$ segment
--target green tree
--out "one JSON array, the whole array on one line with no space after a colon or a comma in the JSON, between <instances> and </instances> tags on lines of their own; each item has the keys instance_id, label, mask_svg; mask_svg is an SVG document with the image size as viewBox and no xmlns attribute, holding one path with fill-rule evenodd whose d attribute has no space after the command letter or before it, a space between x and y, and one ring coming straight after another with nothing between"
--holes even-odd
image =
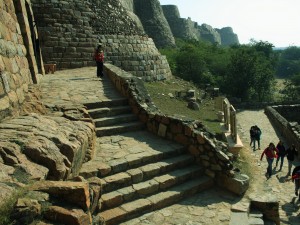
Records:
<instances>
[{"instance_id":1,"label":"green tree","mask_svg":"<svg viewBox=\"0 0 300 225\"><path fill-rule=\"evenodd\" d=\"M186 80L190 80L198 84L202 82L208 82L204 80L204 74L208 72L208 70L206 62L204 57L203 52L199 51L196 46L191 44L187 44L180 49L179 53L176 58L177 65L177 69L176 74L180 77Z\"/></svg>"},{"instance_id":2,"label":"green tree","mask_svg":"<svg viewBox=\"0 0 300 225\"><path fill-rule=\"evenodd\" d=\"M226 86L224 87L225 91L232 96L239 97L244 100L251 101L259 101L270 100L272 97L274 82L274 71L273 66L274 60L273 55L270 50L272 48L272 44L266 43L258 42L250 45L246 45L236 46L232 49L231 60L228 67L228 71L225 82Z\"/></svg>"},{"instance_id":3,"label":"green tree","mask_svg":"<svg viewBox=\"0 0 300 225\"><path fill-rule=\"evenodd\" d=\"M282 51L279 57L278 67L277 68L276 75L280 77L288 78L292 77L292 76L300 73L300 48L298 47L292 46Z\"/></svg>"}]
</instances>

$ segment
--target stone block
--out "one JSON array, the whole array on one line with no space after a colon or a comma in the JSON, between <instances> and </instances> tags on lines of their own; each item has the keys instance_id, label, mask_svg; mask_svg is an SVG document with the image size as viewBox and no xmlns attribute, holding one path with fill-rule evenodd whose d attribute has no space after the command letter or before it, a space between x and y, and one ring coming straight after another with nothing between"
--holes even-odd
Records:
<instances>
[{"instance_id":1,"label":"stone block","mask_svg":"<svg viewBox=\"0 0 300 225\"><path fill-rule=\"evenodd\" d=\"M233 177L230 177L225 174L220 174L217 178L217 184L220 186L224 187L230 191L238 195L240 195L244 194L249 187L249 178L247 175L243 174L235 173Z\"/></svg>"},{"instance_id":2,"label":"stone block","mask_svg":"<svg viewBox=\"0 0 300 225\"><path fill-rule=\"evenodd\" d=\"M231 215L231 217L229 225L249 225L248 213L247 215L247 213L239 212L232 212Z\"/></svg>"},{"instance_id":3,"label":"stone block","mask_svg":"<svg viewBox=\"0 0 300 225\"><path fill-rule=\"evenodd\" d=\"M53 222L65 224L80 225L88 225L92 224L92 219L90 214L85 213L82 209L70 208L64 208L57 206L50 206L44 213L45 218Z\"/></svg>"},{"instance_id":4,"label":"stone block","mask_svg":"<svg viewBox=\"0 0 300 225\"><path fill-rule=\"evenodd\" d=\"M34 183L30 188L30 190L36 191L40 191L48 193L51 196L65 200L67 202L71 203L80 207L84 210L88 210L90 207L90 200L89 187L88 183L84 182L59 181L41 181Z\"/></svg>"}]
</instances>

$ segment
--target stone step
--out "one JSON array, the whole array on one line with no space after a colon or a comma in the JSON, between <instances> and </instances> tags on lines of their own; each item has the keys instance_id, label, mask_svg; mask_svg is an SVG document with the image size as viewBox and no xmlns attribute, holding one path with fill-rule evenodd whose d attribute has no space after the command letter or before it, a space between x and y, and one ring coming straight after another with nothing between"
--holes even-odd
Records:
<instances>
[{"instance_id":1,"label":"stone step","mask_svg":"<svg viewBox=\"0 0 300 225\"><path fill-rule=\"evenodd\" d=\"M169 171L168 169L174 165L179 164L174 162L178 160L181 161L189 160L193 160L193 157L190 155L182 154L186 152L186 148L183 146L177 144L172 146L168 145L163 147L163 149L144 152L137 153L133 154L129 154L121 159L112 160L108 163L103 162L96 159L89 161L83 164L80 170L80 175L87 179L94 176L103 177L115 174L124 171L142 166L148 163L152 163L160 161L161 164L166 164L165 167L166 167L165 171ZM133 175L133 179L138 179L134 177L139 175L139 170L132 170ZM142 134L147 136L147 132ZM163 146L163 142L158 142ZM162 165L162 173L164 167Z\"/></svg>"},{"instance_id":2,"label":"stone step","mask_svg":"<svg viewBox=\"0 0 300 225\"><path fill-rule=\"evenodd\" d=\"M122 114L126 114L131 112L131 108L128 104L127 106L123 106L109 107L99 108L88 110L89 115L94 119L97 119L103 117L112 116Z\"/></svg>"},{"instance_id":3,"label":"stone step","mask_svg":"<svg viewBox=\"0 0 300 225\"><path fill-rule=\"evenodd\" d=\"M128 122L138 121L138 119L136 115L134 114L121 114L119 115L95 119L94 120L96 128L99 127L105 127L123 123Z\"/></svg>"},{"instance_id":4,"label":"stone step","mask_svg":"<svg viewBox=\"0 0 300 225\"><path fill-rule=\"evenodd\" d=\"M117 134L133 131L141 130L145 128L145 124L142 123L138 121L136 122L125 123L113 126L106 127L102 127L96 128L96 135L99 137L103 136L107 136Z\"/></svg>"},{"instance_id":5,"label":"stone step","mask_svg":"<svg viewBox=\"0 0 300 225\"><path fill-rule=\"evenodd\" d=\"M200 166L194 165L196 166L190 166L183 169L178 169L167 173L163 175L152 177L154 178L139 183L133 184L123 188L107 193L103 194L100 201L99 208L102 211L111 208L116 207L127 202L140 198L144 198L155 193L163 191L171 187L182 183L197 176L203 175L204 171Z\"/></svg>"},{"instance_id":6,"label":"stone step","mask_svg":"<svg viewBox=\"0 0 300 225\"><path fill-rule=\"evenodd\" d=\"M138 215L140 216L148 212L166 207L175 203L182 199L209 188L213 186L214 182L212 178L206 176L202 176L192 180L179 185L177 185L165 191L150 196L146 198L138 199L134 201L120 205L120 206L101 212L98 215L104 219L107 225L111 225L120 223L120 222L128 220Z\"/></svg>"},{"instance_id":7,"label":"stone step","mask_svg":"<svg viewBox=\"0 0 300 225\"><path fill-rule=\"evenodd\" d=\"M105 107L119 106L123 106L128 105L128 99L126 98L116 98L114 99L106 100L99 102L100 101L95 102L85 103L84 105L89 109L93 109Z\"/></svg>"},{"instance_id":8,"label":"stone step","mask_svg":"<svg viewBox=\"0 0 300 225\"><path fill-rule=\"evenodd\" d=\"M119 166L118 169L120 172L103 178L102 183L103 193L105 193L124 187L144 181L160 174L168 172L177 168L182 168L182 167L194 162L194 157L188 154L185 154L170 158L164 159L158 162L152 163L146 162L150 164L145 165L145 161L141 161L139 162L142 166L137 167L138 164L131 164L131 167L127 166L127 168L124 166ZM165 155L164 157L170 157ZM155 158L152 159L155 160ZM184 168L183 171L184 173Z\"/></svg>"}]
</instances>

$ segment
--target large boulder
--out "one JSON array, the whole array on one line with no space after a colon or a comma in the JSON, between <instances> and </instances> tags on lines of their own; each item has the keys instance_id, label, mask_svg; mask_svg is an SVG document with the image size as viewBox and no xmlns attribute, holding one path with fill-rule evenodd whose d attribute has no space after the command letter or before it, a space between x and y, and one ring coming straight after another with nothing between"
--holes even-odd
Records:
<instances>
[{"instance_id":1,"label":"large boulder","mask_svg":"<svg viewBox=\"0 0 300 225\"><path fill-rule=\"evenodd\" d=\"M95 141L95 132L93 123L78 121L71 121L62 117L49 117L36 114L31 114L19 117L14 119L8 120L0 124L0 155L3 161L3 164L18 168L20 172L30 179L38 180L43 179L60 180L70 178L78 175L79 171L83 162L87 161L90 156L92 151L90 142Z\"/></svg>"}]
</instances>

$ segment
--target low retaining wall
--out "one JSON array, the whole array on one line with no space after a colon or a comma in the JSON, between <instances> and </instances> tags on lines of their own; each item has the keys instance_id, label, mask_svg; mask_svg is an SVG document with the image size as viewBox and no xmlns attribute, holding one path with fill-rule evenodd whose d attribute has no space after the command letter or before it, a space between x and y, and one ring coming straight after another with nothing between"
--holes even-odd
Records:
<instances>
[{"instance_id":1,"label":"low retaining wall","mask_svg":"<svg viewBox=\"0 0 300 225\"><path fill-rule=\"evenodd\" d=\"M205 167L206 174L212 177L215 177L219 174L230 174L230 172L233 167L232 163L228 156L228 149L225 144L215 139L214 136L205 129L201 122L193 120L184 120L177 118L164 115L158 110L151 100L149 95L143 84L142 80L110 64L105 64L105 71L120 93L127 97L134 113L138 116L140 120L146 124L149 131L163 137L180 143L186 146L191 154L195 156L198 163Z\"/></svg>"},{"instance_id":2,"label":"low retaining wall","mask_svg":"<svg viewBox=\"0 0 300 225\"><path fill-rule=\"evenodd\" d=\"M285 106L281 105L279 106L272 106L266 107L265 112L268 117L273 124L276 128L276 129L280 131L280 135L282 135L288 144L288 145L295 144L296 148L296 149L300 150L300 125L296 122L290 122L278 112L282 112L283 108L288 107L293 107L291 106ZM297 106L300 107L300 105Z\"/></svg>"}]
</instances>

